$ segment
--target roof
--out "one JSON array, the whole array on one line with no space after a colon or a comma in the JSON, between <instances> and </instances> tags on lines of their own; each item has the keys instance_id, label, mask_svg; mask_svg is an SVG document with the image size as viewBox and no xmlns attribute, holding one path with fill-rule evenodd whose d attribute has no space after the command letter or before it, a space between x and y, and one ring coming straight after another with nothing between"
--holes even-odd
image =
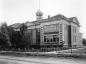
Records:
<instances>
[{"instance_id":1,"label":"roof","mask_svg":"<svg viewBox=\"0 0 86 64\"><path fill-rule=\"evenodd\" d=\"M16 23L10 26L16 29L22 27L22 23Z\"/></svg>"},{"instance_id":2,"label":"roof","mask_svg":"<svg viewBox=\"0 0 86 64\"><path fill-rule=\"evenodd\" d=\"M57 14L59 15L56 15L52 17L46 18L47 19L38 20L30 22L26 22L25 25L28 26L33 26L38 25L42 23L55 21L58 20L66 20L68 22L72 22L78 25L79 26L80 26L79 23L78 19L76 17L72 17L68 18L65 16L61 14ZM11 26L11 27L16 28L20 28L21 27L23 23L16 23L12 25Z\"/></svg>"},{"instance_id":3,"label":"roof","mask_svg":"<svg viewBox=\"0 0 86 64\"><path fill-rule=\"evenodd\" d=\"M41 15L42 17L43 14L40 9L36 12L36 15Z\"/></svg>"},{"instance_id":4,"label":"roof","mask_svg":"<svg viewBox=\"0 0 86 64\"><path fill-rule=\"evenodd\" d=\"M69 19L69 20L79 25L80 24L77 18L76 17L72 17L70 18Z\"/></svg>"},{"instance_id":5,"label":"roof","mask_svg":"<svg viewBox=\"0 0 86 64\"><path fill-rule=\"evenodd\" d=\"M56 15L52 17L46 18L47 19L38 20L31 22L34 24L38 24L46 22L50 22L58 20L66 20L68 22L72 22L78 25L79 27L79 22L77 18L76 17L72 17L68 18L65 16L61 14L57 14L59 15ZM74 22L74 20L75 20L75 21Z\"/></svg>"}]
</instances>

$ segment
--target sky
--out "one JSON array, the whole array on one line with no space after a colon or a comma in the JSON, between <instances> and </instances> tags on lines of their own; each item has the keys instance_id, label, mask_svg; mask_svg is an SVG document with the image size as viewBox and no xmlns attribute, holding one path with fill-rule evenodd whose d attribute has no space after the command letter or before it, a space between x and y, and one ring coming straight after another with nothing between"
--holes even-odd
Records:
<instances>
[{"instance_id":1,"label":"sky","mask_svg":"<svg viewBox=\"0 0 86 64\"><path fill-rule=\"evenodd\" d=\"M86 17L85 19L86 15L86 6L85 8L86 4L86 0L40 0L40 9L43 13L43 18L47 18L49 14L51 16L52 16L56 15L61 14L67 17L77 17L79 21L81 26L80 28L80 32L83 33L83 38L86 38ZM32 22L30 21L36 20L36 16L35 14L39 8L39 0L0 0L0 23L5 22L7 22L8 26L9 25L16 23L20 23L28 21Z\"/></svg>"}]
</instances>

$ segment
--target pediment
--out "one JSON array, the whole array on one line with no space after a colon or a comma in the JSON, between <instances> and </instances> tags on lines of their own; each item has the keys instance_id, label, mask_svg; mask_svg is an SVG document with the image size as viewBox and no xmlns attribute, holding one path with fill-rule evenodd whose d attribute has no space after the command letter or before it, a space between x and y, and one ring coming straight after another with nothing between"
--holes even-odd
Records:
<instances>
[{"instance_id":1,"label":"pediment","mask_svg":"<svg viewBox=\"0 0 86 64\"><path fill-rule=\"evenodd\" d=\"M77 23L78 25L79 23L79 22L77 18L75 16L73 19L73 22Z\"/></svg>"}]
</instances>

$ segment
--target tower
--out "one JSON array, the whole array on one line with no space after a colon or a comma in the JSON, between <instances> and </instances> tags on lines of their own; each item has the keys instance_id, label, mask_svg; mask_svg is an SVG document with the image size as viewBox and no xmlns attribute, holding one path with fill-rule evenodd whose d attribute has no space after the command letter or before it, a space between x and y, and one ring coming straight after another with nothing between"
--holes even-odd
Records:
<instances>
[{"instance_id":1,"label":"tower","mask_svg":"<svg viewBox=\"0 0 86 64\"><path fill-rule=\"evenodd\" d=\"M36 20L41 20L43 18L43 14L40 10L40 8L36 13Z\"/></svg>"},{"instance_id":2,"label":"tower","mask_svg":"<svg viewBox=\"0 0 86 64\"><path fill-rule=\"evenodd\" d=\"M40 0L39 1L39 8L37 12L36 13L36 20L41 20L43 18L43 14L40 9Z\"/></svg>"}]
</instances>

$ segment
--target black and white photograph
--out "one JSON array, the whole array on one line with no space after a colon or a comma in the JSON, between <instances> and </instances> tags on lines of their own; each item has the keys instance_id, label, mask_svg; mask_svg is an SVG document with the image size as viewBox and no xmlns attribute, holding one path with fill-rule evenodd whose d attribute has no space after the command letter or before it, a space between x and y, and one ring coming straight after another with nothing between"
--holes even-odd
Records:
<instances>
[{"instance_id":1,"label":"black and white photograph","mask_svg":"<svg viewBox=\"0 0 86 64\"><path fill-rule=\"evenodd\" d=\"M86 64L86 0L0 0L0 64Z\"/></svg>"}]
</instances>

